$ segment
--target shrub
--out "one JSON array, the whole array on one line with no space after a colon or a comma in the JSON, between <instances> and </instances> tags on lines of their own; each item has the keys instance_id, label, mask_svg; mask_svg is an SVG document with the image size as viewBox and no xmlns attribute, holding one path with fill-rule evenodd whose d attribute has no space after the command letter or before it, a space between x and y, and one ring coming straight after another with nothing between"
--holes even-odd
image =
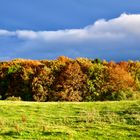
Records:
<instances>
[{"instance_id":1,"label":"shrub","mask_svg":"<svg viewBox=\"0 0 140 140\"><path fill-rule=\"evenodd\" d=\"M9 96L11 97L7 97L6 100L13 101L21 101L21 97Z\"/></svg>"},{"instance_id":2,"label":"shrub","mask_svg":"<svg viewBox=\"0 0 140 140\"><path fill-rule=\"evenodd\" d=\"M139 99L140 97L140 93L132 90L133 89L124 89L126 90L121 90L113 92L107 95L106 98L108 100L120 101L121 100L130 100Z\"/></svg>"}]
</instances>

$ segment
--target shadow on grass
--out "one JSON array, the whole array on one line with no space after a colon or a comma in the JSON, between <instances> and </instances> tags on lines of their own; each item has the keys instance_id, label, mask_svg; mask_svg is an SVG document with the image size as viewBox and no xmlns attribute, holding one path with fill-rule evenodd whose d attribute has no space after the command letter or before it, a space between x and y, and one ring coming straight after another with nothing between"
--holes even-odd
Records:
<instances>
[{"instance_id":1,"label":"shadow on grass","mask_svg":"<svg viewBox=\"0 0 140 140\"><path fill-rule=\"evenodd\" d=\"M41 133L45 136L68 136L69 134L65 132L43 132Z\"/></svg>"},{"instance_id":2,"label":"shadow on grass","mask_svg":"<svg viewBox=\"0 0 140 140\"><path fill-rule=\"evenodd\" d=\"M117 113L121 116L123 116L123 117L126 121L127 124L132 125L140 125L140 105L138 104L134 104L132 105L123 111L119 113Z\"/></svg>"},{"instance_id":3,"label":"shadow on grass","mask_svg":"<svg viewBox=\"0 0 140 140\"><path fill-rule=\"evenodd\" d=\"M5 136L3 137L7 136L6 137L18 138L18 137L20 134L16 132L12 131L8 131L8 132L1 133L0 135Z\"/></svg>"},{"instance_id":4,"label":"shadow on grass","mask_svg":"<svg viewBox=\"0 0 140 140\"><path fill-rule=\"evenodd\" d=\"M136 132L138 130L135 128L130 128L126 126L122 126L112 125L113 127L114 128L120 131L123 130L131 132L129 131L133 132Z\"/></svg>"}]
</instances>

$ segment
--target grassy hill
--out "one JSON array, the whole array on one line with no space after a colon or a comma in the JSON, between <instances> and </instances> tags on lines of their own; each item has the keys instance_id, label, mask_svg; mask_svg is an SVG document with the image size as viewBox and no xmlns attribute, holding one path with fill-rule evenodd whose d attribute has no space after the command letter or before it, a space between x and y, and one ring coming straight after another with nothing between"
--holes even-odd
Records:
<instances>
[{"instance_id":1,"label":"grassy hill","mask_svg":"<svg viewBox=\"0 0 140 140\"><path fill-rule=\"evenodd\" d=\"M140 139L140 101L130 101L108 102L98 102L78 103L70 102L72 103L63 102L59 102L55 103L51 102L46 103L28 102L24 102L0 101L0 139L4 140L17 139L25 139L52 140L85 140L83 139L92 140L109 140L107 139L116 140L133 140Z\"/></svg>"}]
</instances>

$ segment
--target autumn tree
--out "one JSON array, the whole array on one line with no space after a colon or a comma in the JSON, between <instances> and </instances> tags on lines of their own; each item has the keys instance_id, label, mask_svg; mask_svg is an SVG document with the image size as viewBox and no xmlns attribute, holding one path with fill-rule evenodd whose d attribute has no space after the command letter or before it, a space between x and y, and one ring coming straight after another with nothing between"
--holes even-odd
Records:
<instances>
[{"instance_id":1,"label":"autumn tree","mask_svg":"<svg viewBox=\"0 0 140 140\"><path fill-rule=\"evenodd\" d=\"M131 89L134 90L135 88L135 83L133 78L129 72L127 70L126 72L126 67L123 68L121 65L117 64L113 64L113 65L109 63L107 69L107 74L105 75L108 75L108 81L106 82L107 86L107 90L106 94L104 94L103 98L107 98L113 100L113 99L116 100L120 98L121 100L121 95L119 95L120 91L126 91ZM130 95L126 95L125 98L128 98L126 97ZM124 96L123 94L122 96Z\"/></svg>"},{"instance_id":2,"label":"autumn tree","mask_svg":"<svg viewBox=\"0 0 140 140\"><path fill-rule=\"evenodd\" d=\"M33 78L31 85L32 92L33 98L36 101L45 101L49 100L49 95L51 91L51 86L53 82L53 76L50 68L47 67L43 65L42 66L36 67L36 72Z\"/></svg>"},{"instance_id":3,"label":"autumn tree","mask_svg":"<svg viewBox=\"0 0 140 140\"><path fill-rule=\"evenodd\" d=\"M134 78L135 82L137 85L138 90L140 90L140 62L139 61L133 62L134 61L129 61L129 65L128 68L129 66L129 71L133 78Z\"/></svg>"},{"instance_id":4,"label":"autumn tree","mask_svg":"<svg viewBox=\"0 0 140 140\"><path fill-rule=\"evenodd\" d=\"M54 87L56 90L56 91L53 95L55 99L55 100L66 101L81 101L82 99L82 94L84 90L83 91L84 84L86 77L83 73L80 66L77 62L73 61L74 62L68 62L64 68L62 69L60 74L56 80L56 82L54 86Z\"/></svg>"},{"instance_id":5,"label":"autumn tree","mask_svg":"<svg viewBox=\"0 0 140 140\"><path fill-rule=\"evenodd\" d=\"M94 101L101 100L99 101L110 100L114 100L131 99L133 95L137 95L136 97L140 97L139 93L140 89L140 61L127 61L129 62L123 61L118 63L111 61L112 62L102 61L98 59L93 60L86 58L78 58L74 60L64 56L60 56L55 60L33 60L17 59L10 61L4 62L0 62L0 98L5 99L11 96L20 97L24 100L29 101L33 100L36 101Z\"/></svg>"}]
</instances>

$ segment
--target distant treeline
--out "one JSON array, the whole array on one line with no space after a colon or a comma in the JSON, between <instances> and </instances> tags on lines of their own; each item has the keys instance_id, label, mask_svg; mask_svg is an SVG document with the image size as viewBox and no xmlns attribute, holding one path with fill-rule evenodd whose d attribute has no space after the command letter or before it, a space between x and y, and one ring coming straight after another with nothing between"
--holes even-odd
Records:
<instances>
[{"instance_id":1,"label":"distant treeline","mask_svg":"<svg viewBox=\"0 0 140 140\"><path fill-rule=\"evenodd\" d=\"M98 101L113 100L140 99L140 61L129 61L127 62L123 61L118 63L112 62L102 61L98 59L93 60L85 58L78 58L74 60L61 55L57 60L32 60L16 59L11 61L5 62L0 62L0 99L4 100L10 97L19 97L23 100L28 101Z\"/></svg>"}]
</instances>

